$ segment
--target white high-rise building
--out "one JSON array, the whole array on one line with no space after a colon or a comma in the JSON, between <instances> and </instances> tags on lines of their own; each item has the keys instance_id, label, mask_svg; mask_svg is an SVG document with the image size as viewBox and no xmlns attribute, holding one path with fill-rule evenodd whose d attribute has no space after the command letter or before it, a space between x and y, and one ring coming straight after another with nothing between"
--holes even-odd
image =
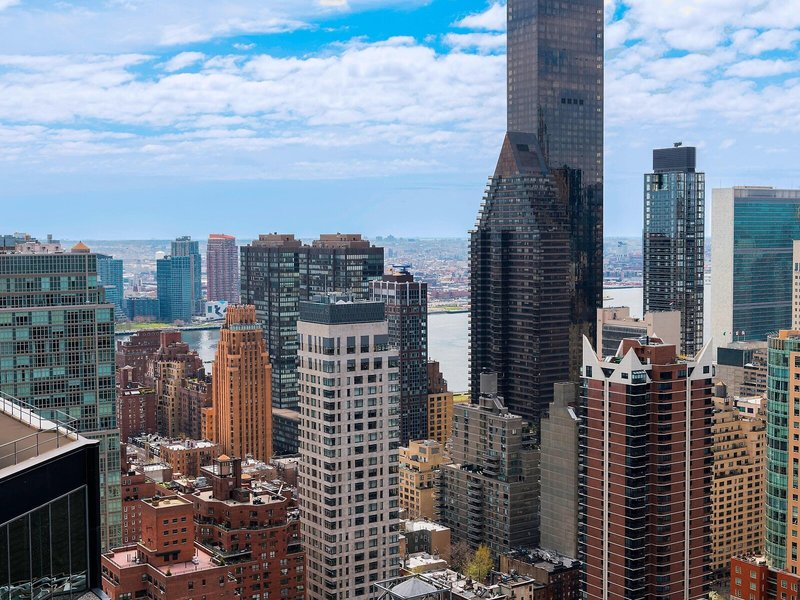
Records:
<instances>
[{"instance_id":1,"label":"white high-rise building","mask_svg":"<svg viewBox=\"0 0 800 600\"><path fill-rule=\"evenodd\" d=\"M301 522L303 541L307 555L307 597L312 600L338 600L348 598L373 598L373 584L399 575L399 415L400 389L397 351L389 348L388 326L382 302L350 301L331 295L300 303L298 326L299 352L300 455Z\"/></svg>"}]
</instances>

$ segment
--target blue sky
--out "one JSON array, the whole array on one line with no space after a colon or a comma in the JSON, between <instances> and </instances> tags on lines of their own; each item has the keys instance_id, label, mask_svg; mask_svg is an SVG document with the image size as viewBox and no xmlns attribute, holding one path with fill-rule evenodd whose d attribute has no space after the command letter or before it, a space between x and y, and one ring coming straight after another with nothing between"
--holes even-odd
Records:
<instances>
[{"instance_id":1,"label":"blue sky","mask_svg":"<svg viewBox=\"0 0 800 600\"><path fill-rule=\"evenodd\" d=\"M264 231L288 231L309 237L322 231L362 231L371 235L459 236L473 226L486 179L494 167L505 124L504 5L496 0L97 0L88 1L0 0L0 231L23 230L69 238L167 238L183 232L199 236L218 230L249 238ZM710 187L750 184L800 188L800 0L606 0L606 235L640 234L642 173L649 168L650 150L679 140L698 146L698 159Z\"/></svg>"}]
</instances>

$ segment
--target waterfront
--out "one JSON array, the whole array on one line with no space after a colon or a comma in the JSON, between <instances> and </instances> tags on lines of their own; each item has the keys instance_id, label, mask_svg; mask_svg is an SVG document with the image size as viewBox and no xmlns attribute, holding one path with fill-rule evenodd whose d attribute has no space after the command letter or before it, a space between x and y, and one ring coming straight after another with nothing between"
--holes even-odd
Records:
<instances>
[{"instance_id":1,"label":"waterfront","mask_svg":"<svg viewBox=\"0 0 800 600\"><path fill-rule=\"evenodd\" d=\"M468 387L468 367L469 363L468 336L469 313L431 313L429 317L428 327L429 341L429 359L440 361L442 371L449 384L450 389L454 391L466 391ZM183 331L183 340L196 350L206 364L209 371L215 354L219 336L219 330ZM642 317L642 287L636 288L614 288L605 290L604 306L630 306L632 315L636 317ZM705 294L705 339L710 336L710 285L706 285Z\"/></svg>"}]
</instances>

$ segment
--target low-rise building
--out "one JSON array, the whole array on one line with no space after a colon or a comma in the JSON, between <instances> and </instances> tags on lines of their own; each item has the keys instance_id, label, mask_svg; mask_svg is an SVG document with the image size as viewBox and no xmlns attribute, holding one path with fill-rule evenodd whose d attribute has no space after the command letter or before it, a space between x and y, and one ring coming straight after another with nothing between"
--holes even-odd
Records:
<instances>
[{"instance_id":1,"label":"low-rise building","mask_svg":"<svg viewBox=\"0 0 800 600\"><path fill-rule=\"evenodd\" d=\"M291 493L278 488L260 485L250 488L243 483L240 460L222 456L202 471L211 486L191 493L142 500L142 538L140 542L114 550L102 556L102 588L110 600L125 600L129 598L205 598L209 600L262 597L303 600L305 595L304 555L299 540L299 514Z\"/></svg>"},{"instance_id":2,"label":"low-rise building","mask_svg":"<svg viewBox=\"0 0 800 600\"><path fill-rule=\"evenodd\" d=\"M199 477L201 467L212 464L213 460L221 454L221 448L219 444L204 440L183 439L162 442L159 453L160 459L172 467L174 475L180 474L190 477Z\"/></svg>"},{"instance_id":3,"label":"low-rise building","mask_svg":"<svg viewBox=\"0 0 800 600\"><path fill-rule=\"evenodd\" d=\"M800 596L798 592L800 585L800 575L770 567L766 557L761 555L751 556L734 556L731 560L730 585L730 600L797 600Z\"/></svg>"},{"instance_id":4,"label":"low-rise building","mask_svg":"<svg viewBox=\"0 0 800 600\"><path fill-rule=\"evenodd\" d=\"M451 536L450 529L435 522L424 520L409 520L401 522L400 552L402 556L424 553L440 558L449 563L451 558Z\"/></svg>"},{"instance_id":5,"label":"low-rise building","mask_svg":"<svg viewBox=\"0 0 800 600\"><path fill-rule=\"evenodd\" d=\"M122 542L126 545L138 542L141 538L142 530L142 517L143 499L152 498L157 495L157 484L146 476L143 471L132 470L122 474L121 483L122 513L123 518L122 529Z\"/></svg>"},{"instance_id":6,"label":"low-rise building","mask_svg":"<svg viewBox=\"0 0 800 600\"><path fill-rule=\"evenodd\" d=\"M559 555L547 550L534 549L525 551L519 550L510 552L499 557L500 572L505 573L522 575L535 579L546 591L546 595L533 597L551 600L576 600L581 597L580 590L581 562L572 558Z\"/></svg>"}]
</instances>

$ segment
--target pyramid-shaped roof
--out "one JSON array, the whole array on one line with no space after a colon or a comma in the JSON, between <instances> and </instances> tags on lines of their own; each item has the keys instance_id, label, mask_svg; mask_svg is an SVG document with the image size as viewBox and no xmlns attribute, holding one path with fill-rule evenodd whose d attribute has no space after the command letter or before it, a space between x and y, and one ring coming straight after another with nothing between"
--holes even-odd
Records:
<instances>
[{"instance_id":1,"label":"pyramid-shaped roof","mask_svg":"<svg viewBox=\"0 0 800 600\"><path fill-rule=\"evenodd\" d=\"M420 579L415 577L406 580L391 589L391 594L396 597L409 599L423 597L432 594L436 594L441 591L434 586Z\"/></svg>"}]
</instances>

